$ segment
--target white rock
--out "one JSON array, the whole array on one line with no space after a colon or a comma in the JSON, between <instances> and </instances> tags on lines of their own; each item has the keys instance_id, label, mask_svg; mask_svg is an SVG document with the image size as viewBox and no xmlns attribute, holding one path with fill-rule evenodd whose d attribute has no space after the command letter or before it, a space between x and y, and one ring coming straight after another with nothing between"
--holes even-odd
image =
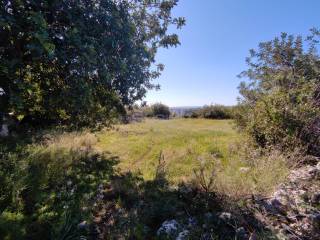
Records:
<instances>
[{"instance_id":1,"label":"white rock","mask_svg":"<svg viewBox=\"0 0 320 240\"><path fill-rule=\"evenodd\" d=\"M232 214L228 212L222 212L219 216L219 218L225 221L231 220Z\"/></svg>"},{"instance_id":2,"label":"white rock","mask_svg":"<svg viewBox=\"0 0 320 240\"><path fill-rule=\"evenodd\" d=\"M157 234L158 236L162 234L170 235L174 234L178 231L179 225L179 224L176 220L172 219L174 220L168 220L164 221L159 229L158 228Z\"/></svg>"}]
</instances>

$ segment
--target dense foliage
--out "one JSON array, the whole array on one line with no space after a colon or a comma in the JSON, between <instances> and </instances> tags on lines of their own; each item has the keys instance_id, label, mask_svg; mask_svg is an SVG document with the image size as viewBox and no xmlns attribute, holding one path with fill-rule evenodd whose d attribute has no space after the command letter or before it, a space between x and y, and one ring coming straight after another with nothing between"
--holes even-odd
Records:
<instances>
[{"instance_id":1,"label":"dense foliage","mask_svg":"<svg viewBox=\"0 0 320 240\"><path fill-rule=\"evenodd\" d=\"M169 108L167 105L160 103L156 103L150 106L147 106L143 107L143 112L146 117L152 117L165 118L165 119L169 118L171 113Z\"/></svg>"},{"instance_id":2,"label":"dense foliage","mask_svg":"<svg viewBox=\"0 0 320 240\"><path fill-rule=\"evenodd\" d=\"M83 137L77 135L48 138L40 145L17 145L13 147L1 143L0 148L2 156L0 167L1 174L0 183L0 239L79 239L81 235L87 235L88 228L79 228L78 224L82 221L90 221L94 207L93 203L99 203L99 192L104 184L110 181L110 177L114 172L114 166L117 162L117 158L104 154L98 153L92 149L95 139L92 135L88 134Z\"/></svg>"},{"instance_id":3,"label":"dense foliage","mask_svg":"<svg viewBox=\"0 0 320 240\"><path fill-rule=\"evenodd\" d=\"M78 125L86 125L109 119L115 114L124 112L124 106L129 105L143 98L147 89L159 87L152 83L152 79L157 78L163 69L163 65L155 63L155 55L159 47L167 47L179 45L177 34L167 34L167 30L170 25L174 25L180 28L184 23L184 18L171 18L171 10L177 4L177 0L153 1L140 0L136 1L125 1L103 0L94 1L88 0L71 1L67 0L57 1L19 1L5 0L0 2L0 92L1 104L0 112L11 113L16 117L21 118L27 116L34 121L49 122L61 122Z\"/></svg>"},{"instance_id":4,"label":"dense foliage","mask_svg":"<svg viewBox=\"0 0 320 240\"><path fill-rule=\"evenodd\" d=\"M82 136L74 134L71 135L49 135L42 137L42 144L28 144L24 143L14 144L5 144L1 142L0 151L2 158L0 164L0 239L79 239L81 235L86 236L90 230L84 227L80 228L78 224L85 220L89 225L95 204L99 203L101 191L104 185L110 181L110 176L114 174L114 166L117 162L117 158L95 151L92 147L97 139L91 134L86 134Z\"/></svg>"},{"instance_id":5,"label":"dense foliage","mask_svg":"<svg viewBox=\"0 0 320 240\"><path fill-rule=\"evenodd\" d=\"M210 106L205 106L199 109L194 110L186 113L186 114L183 116L187 118L189 117L194 118L198 118L217 119L229 119L233 118L233 107L229 106L219 105L208 105Z\"/></svg>"},{"instance_id":6,"label":"dense foliage","mask_svg":"<svg viewBox=\"0 0 320 240\"><path fill-rule=\"evenodd\" d=\"M240 75L246 77L249 81L242 82L239 88L242 97L239 105L237 109L236 120L239 126L249 134L257 145L264 147L269 146L277 146L284 150L293 150L297 148L301 149L306 153L312 154L320 156L320 110L319 106L320 102L319 94L320 86L320 59L317 53L317 43L316 39L317 31L308 41L304 42L300 36L296 37L283 33L280 37L268 42L260 43L259 50L250 50L250 56L247 60L249 68ZM309 44L304 47L304 43Z\"/></svg>"},{"instance_id":7,"label":"dense foliage","mask_svg":"<svg viewBox=\"0 0 320 240\"><path fill-rule=\"evenodd\" d=\"M156 116L165 118L169 118L170 114L170 112L169 107L163 104L159 103L152 105L152 107L151 107L153 115Z\"/></svg>"}]
</instances>

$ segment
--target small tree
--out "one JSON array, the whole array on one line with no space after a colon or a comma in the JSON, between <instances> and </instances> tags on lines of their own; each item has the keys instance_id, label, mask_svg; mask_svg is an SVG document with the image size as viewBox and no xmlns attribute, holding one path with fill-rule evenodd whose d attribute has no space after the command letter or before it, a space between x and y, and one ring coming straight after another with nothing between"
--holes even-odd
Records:
<instances>
[{"instance_id":1,"label":"small tree","mask_svg":"<svg viewBox=\"0 0 320 240\"><path fill-rule=\"evenodd\" d=\"M170 112L169 107L161 103L157 103L153 105L152 106L152 113L154 117L164 118L168 119L169 118L171 113Z\"/></svg>"}]
</instances>

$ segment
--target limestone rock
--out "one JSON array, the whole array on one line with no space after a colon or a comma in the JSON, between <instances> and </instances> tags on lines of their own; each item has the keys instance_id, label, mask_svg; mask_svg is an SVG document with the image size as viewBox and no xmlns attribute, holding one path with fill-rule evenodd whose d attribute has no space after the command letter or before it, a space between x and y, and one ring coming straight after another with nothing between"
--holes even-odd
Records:
<instances>
[{"instance_id":1,"label":"limestone rock","mask_svg":"<svg viewBox=\"0 0 320 240\"><path fill-rule=\"evenodd\" d=\"M173 237L179 233L180 225L177 221L173 219L174 220L168 220L164 221L159 229L158 228L157 234L158 236L162 236Z\"/></svg>"},{"instance_id":2,"label":"limestone rock","mask_svg":"<svg viewBox=\"0 0 320 240\"><path fill-rule=\"evenodd\" d=\"M309 165L301 167L292 171L288 177L289 181L283 184L279 185L277 189L270 198L267 198L260 201L256 201L256 205L260 210L258 214L262 214L265 222L272 227L274 231L287 239L301 239L316 240L320 239L320 210L317 203L320 201L320 195L319 191L320 187L320 180L318 177L320 174L320 162L316 165Z\"/></svg>"}]
</instances>

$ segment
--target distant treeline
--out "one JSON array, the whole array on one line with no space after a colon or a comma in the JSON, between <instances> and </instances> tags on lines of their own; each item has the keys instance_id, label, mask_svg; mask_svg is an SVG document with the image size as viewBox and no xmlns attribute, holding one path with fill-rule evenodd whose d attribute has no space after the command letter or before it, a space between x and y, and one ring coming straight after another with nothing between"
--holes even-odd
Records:
<instances>
[{"instance_id":1,"label":"distant treeline","mask_svg":"<svg viewBox=\"0 0 320 240\"><path fill-rule=\"evenodd\" d=\"M214 105L208 105L201 108L192 110L186 112L183 117L186 118L198 118L217 119L232 119L234 115L235 108L234 106Z\"/></svg>"},{"instance_id":2,"label":"distant treeline","mask_svg":"<svg viewBox=\"0 0 320 240\"><path fill-rule=\"evenodd\" d=\"M125 122L138 121L142 120L144 118L152 118L169 119L172 114L168 106L164 104L160 103L156 103L151 105L146 105L145 103L140 106L139 105L135 105L131 108L126 109L126 115Z\"/></svg>"},{"instance_id":3,"label":"distant treeline","mask_svg":"<svg viewBox=\"0 0 320 240\"><path fill-rule=\"evenodd\" d=\"M131 109L127 111L127 115L130 119L134 120L140 118L148 117L149 118L156 118L167 119L171 117L195 118L218 119L232 119L234 116L236 110L236 106L214 105L206 105L202 107L178 108L174 108L174 110L170 109L167 105L160 103L154 103L156 104L140 106L136 105Z\"/></svg>"}]
</instances>

